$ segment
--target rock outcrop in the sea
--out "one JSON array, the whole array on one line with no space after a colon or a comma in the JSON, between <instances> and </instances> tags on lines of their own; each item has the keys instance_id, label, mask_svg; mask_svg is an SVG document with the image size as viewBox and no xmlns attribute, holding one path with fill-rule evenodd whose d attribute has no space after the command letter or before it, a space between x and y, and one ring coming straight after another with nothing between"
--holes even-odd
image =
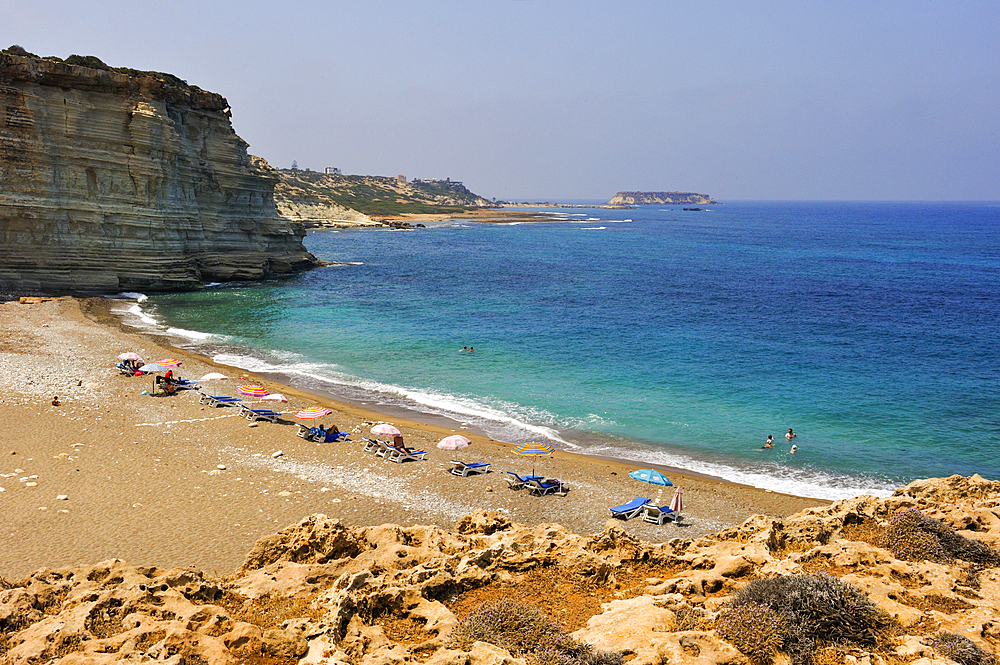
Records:
<instances>
[{"instance_id":1,"label":"rock outcrop in the sea","mask_svg":"<svg viewBox=\"0 0 1000 665\"><path fill-rule=\"evenodd\" d=\"M88 66L37 58L14 47L0 54L0 291L24 293L77 291L98 292L183 290L208 282L261 278L315 266L318 262L303 246L302 224L279 217L273 201L276 173L247 155L247 143L233 132L228 103L222 96L199 89L169 75L111 70L94 57L68 59Z\"/></svg>"},{"instance_id":2,"label":"rock outcrop in the sea","mask_svg":"<svg viewBox=\"0 0 1000 665\"><path fill-rule=\"evenodd\" d=\"M618 193L609 201L607 205L634 205L657 204L716 204L717 202L708 195L704 194L685 192L650 192L624 191Z\"/></svg>"},{"instance_id":3,"label":"rock outcrop in the sea","mask_svg":"<svg viewBox=\"0 0 1000 665\"><path fill-rule=\"evenodd\" d=\"M352 527L318 514L258 542L239 570L223 579L195 571L130 566L120 561L37 572L19 581L0 581L0 663L107 663L155 661L221 664L239 663L488 665L547 662L536 655L513 653L485 639L470 644L453 638L462 617L489 601L516 601L537 607L581 643L593 647L588 663L707 665L790 661L780 638L772 641L778 653L739 651L790 626L749 622L743 638L722 639L720 617L730 617L736 591L743 595L752 581L783 577L791 588L802 578L815 588L847 591L849 603L799 629L791 662L848 665L903 663L945 665L949 655L965 665L989 663L1000 640L1000 482L957 476L913 482L885 500L864 495L782 519L753 517L741 526L695 540L679 538L660 544L641 542L610 523L603 533L588 537L570 533L558 525L520 526L498 513L479 512L462 519L454 533L427 526ZM887 538L900 515L920 515L932 531L904 531ZM852 607L864 607L869 624L841 615ZM786 607L761 608L753 617L788 612ZM823 598L797 597L795 604L821 606Z\"/></svg>"}]
</instances>

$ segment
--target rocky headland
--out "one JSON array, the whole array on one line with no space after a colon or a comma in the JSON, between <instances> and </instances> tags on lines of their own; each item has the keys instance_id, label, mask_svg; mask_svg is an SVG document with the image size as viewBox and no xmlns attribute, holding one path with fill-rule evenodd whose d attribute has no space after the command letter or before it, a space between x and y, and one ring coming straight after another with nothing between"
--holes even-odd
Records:
<instances>
[{"instance_id":1,"label":"rocky headland","mask_svg":"<svg viewBox=\"0 0 1000 665\"><path fill-rule=\"evenodd\" d=\"M716 204L717 202L708 195L688 192L649 192L623 191L617 193L607 204L612 205L635 205L658 204Z\"/></svg>"},{"instance_id":2,"label":"rocky headland","mask_svg":"<svg viewBox=\"0 0 1000 665\"><path fill-rule=\"evenodd\" d=\"M171 75L110 68L95 57L38 58L14 46L0 54L0 290L14 293L152 291L191 289L208 282L263 278L311 267L318 262L302 245L303 225L281 217L274 206L275 171L247 154L247 143L234 133L226 98L190 85Z\"/></svg>"},{"instance_id":3,"label":"rocky headland","mask_svg":"<svg viewBox=\"0 0 1000 665\"><path fill-rule=\"evenodd\" d=\"M776 663L803 665L990 664L1000 636L1000 484L979 476L915 481L884 500L864 495L780 519L758 516L715 535L657 543L642 542L611 521L598 535L579 536L556 524L520 525L498 512L470 513L451 531L431 526L352 527L318 513L259 541L236 572L221 577L196 570L132 566L120 561L37 571L19 580L0 580L0 661L7 663L114 663L152 660L173 663L429 664L626 663L630 665Z\"/></svg>"}]
</instances>

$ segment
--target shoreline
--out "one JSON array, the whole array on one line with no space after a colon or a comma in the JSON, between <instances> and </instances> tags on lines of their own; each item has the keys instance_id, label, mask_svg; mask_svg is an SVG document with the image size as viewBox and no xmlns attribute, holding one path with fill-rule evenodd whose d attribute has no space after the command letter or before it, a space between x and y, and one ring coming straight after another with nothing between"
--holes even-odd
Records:
<instances>
[{"instance_id":1,"label":"shoreline","mask_svg":"<svg viewBox=\"0 0 1000 665\"><path fill-rule=\"evenodd\" d=\"M626 477L636 463L559 451L533 462L538 473L563 479L571 488L567 497L534 497L507 489L505 470L527 473L534 460L515 455L509 446L453 424L394 416L364 405L340 403L253 373L238 370L173 345L165 337L130 328L110 312L110 300L64 298L31 305L0 303L0 327L6 340L0 348L0 408L5 422L14 423L0 472L0 505L6 513L8 549L0 554L0 577L12 578L37 569L120 558L137 565L184 566L227 572L235 568L256 540L316 512L356 525L432 524L451 529L464 514L483 509L502 510L512 521L532 525L557 522L578 533L600 533L611 516L608 508L641 496L656 500L657 488ZM739 524L754 514L782 517L829 501L791 496L670 469L668 476L684 490L685 520L681 526L615 521L631 534L651 542L703 536ZM231 412L200 405L192 390L159 399L139 394L153 385L149 377L121 377L113 367L117 354L137 350L149 361L171 356L183 359L180 375L195 379L210 371L246 376L289 399L281 424L251 424ZM427 461L394 464L361 451L361 439L373 422L389 420L402 431L408 446L428 450ZM316 404L335 410L320 422L353 432L348 443L313 444L295 436L295 411ZM491 462L493 473L463 479L446 473L452 459ZM459 431L474 441L473 447L457 453L436 449L438 439ZM212 394L236 394L237 380L204 384ZM672 487L659 493L663 506L672 498ZM58 393L59 407L48 403Z\"/></svg>"}]
</instances>

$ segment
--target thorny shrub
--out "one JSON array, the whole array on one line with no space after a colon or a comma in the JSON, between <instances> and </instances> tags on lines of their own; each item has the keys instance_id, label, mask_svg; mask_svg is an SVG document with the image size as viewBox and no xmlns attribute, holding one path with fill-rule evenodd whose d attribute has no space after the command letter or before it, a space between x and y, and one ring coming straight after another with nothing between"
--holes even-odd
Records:
<instances>
[{"instance_id":1,"label":"thorny shrub","mask_svg":"<svg viewBox=\"0 0 1000 665\"><path fill-rule=\"evenodd\" d=\"M782 629L780 648L788 654L794 665L811 665L818 646L837 644L862 647L876 647L890 637L894 624L892 617L878 607L859 589L825 573L814 575L795 575L754 580L737 591L726 605L720 619L720 626L727 620L727 615L746 605L768 607L780 616Z\"/></svg>"},{"instance_id":2,"label":"thorny shrub","mask_svg":"<svg viewBox=\"0 0 1000 665\"><path fill-rule=\"evenodd\" d=\"M963 665L991 665L996 662L994 656L985 651L970 639L955 633L939 632L929 638L928 643L940 654Z\"/></svg>"},{"instance_id":3,"label":"thorny shrub","mask_svg":"<svg viewBox=\"0 0 1000 665\"><path fill-rule=\"evenodd\" d=\"M965 537L957 533L952 527L926 515L914 508L907 508L899 511L891 518L878 545L890 551L899 559L910 561L927 560L940 563L953 563L956 559L990 567L1000 565L1000 555L985 544Z\"/></svg>"},{"instance_id":4,"label":"thorny shrub","mask_svg":"<svg viewBox=\"0 0 1000 665\"><path fill-rule=\"evenodd\" d=\"M748 602L729 609L723 613L718 622L716 632L732 644L755 665L765 665L770 662L778 649L783 645L785 630L782 617L768 605L752 602Z\"/></svg>"},{"instance_id":5,"label":"thorny shrub","mask_svg":"<svg viewBox=\"0 0 1000 665\"><path fill-rule=\"evenodd\" d=\"M452 635L453 641L462 648L467 648L477 641L483 641L505 649L515 656L526 656L538 663L561 665L621 665L623 655L613 652L596 652L588 645L576 641L535 607L506 600L501 601L484 603L460 621Z\"/></svg>"}]
</instances>

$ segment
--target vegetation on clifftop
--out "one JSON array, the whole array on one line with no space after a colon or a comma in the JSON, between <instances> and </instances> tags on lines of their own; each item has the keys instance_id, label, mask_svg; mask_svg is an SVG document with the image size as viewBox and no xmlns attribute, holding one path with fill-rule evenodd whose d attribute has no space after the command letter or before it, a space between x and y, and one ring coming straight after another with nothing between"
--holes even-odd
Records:
<instances>
[{"instance_id":1,"label":"vegetation on clifftop","mask_svg":"<svg viewBox=\"0 0 1000 665\"><path fill-rule=\"evenodd\" d=\"M80 66L98 70L111 71L136 78L148 76L161 80L167 85L195 90L202 89L170 73L141 70L125 67L112 67L103 62L100 58L92 55L81 55L73 54L64 59L57 56L38 56L17 45L13 45L0 52L13 55L62 63L74 66Z\"/></svg>"},{"instance_id":2,"label":"vegetation on clifftop","mask_svg":"<svg viewBox=\"0 0 1000 665\"><path fill-rule=\"evenodd\" d=\"M390 177L328 174L297 170L278 170L281 181L276 189L276 195L282 194L293 199L297 196L308 195L325 197L338 204L373 217L385 217L409 213L414 214L458 214L472 209L491 206L490 202L468 190L462 183L445 180L404 182Z\"/></svg>"}]
</instances>

